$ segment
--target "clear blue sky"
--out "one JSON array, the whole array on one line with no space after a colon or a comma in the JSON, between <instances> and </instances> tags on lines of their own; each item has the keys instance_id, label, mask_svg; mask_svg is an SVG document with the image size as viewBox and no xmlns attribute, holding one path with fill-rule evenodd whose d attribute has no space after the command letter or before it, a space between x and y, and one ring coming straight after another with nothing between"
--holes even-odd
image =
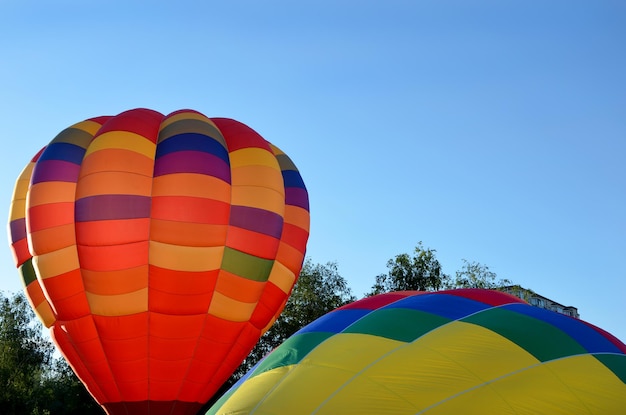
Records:
<instances>
[{"instance_id":1,"label":"clear blue sky","mask_svg":"<svg viewBox=\"0 0 626 415\"><path fill-rule=\"evenodd\" d=\"M164 113L189 107L210 116L225 116L243 121L288 153L299 167L310 194L312 219L308 255L316 263L335 261L357 296L364 294L394 255L412 251L419 241L436 250L445 272L453 275L464 259L483 263L499 275L565 304L578 307L582 318L626 340L626 2L598 0L451 1L447 0L197 1L61 0L53 1L3 0L0 4L0 119L2 130L0 212L6 219L14 180L31 156L65 127L91 116L112 115L134 107L148 107ZM0 254L1 290L19 291L20 284L7 246Z\"/></svg>"}]
</instances>

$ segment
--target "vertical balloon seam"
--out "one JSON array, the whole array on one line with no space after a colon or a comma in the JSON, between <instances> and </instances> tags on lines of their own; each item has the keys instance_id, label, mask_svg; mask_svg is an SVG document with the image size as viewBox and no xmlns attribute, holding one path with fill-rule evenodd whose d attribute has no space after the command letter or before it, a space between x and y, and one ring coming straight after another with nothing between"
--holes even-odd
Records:
<instances>
[{"instance_id":1,"label":"vertical balloon seam","mask_svg":"<svg viewBox=\"0 0 626 415\"><path fill-rule=\"evenodd\" d=\"M225 240L225 247L228 247L229 235L231 232L231 227L233 204L233 196L235 183L232 174L233 170L231 158L232 151L232 143L230 139L230 133L224 132L215 118L211 118L222 135L225 143L229 159L229 164L231 171L231 185L233 188L230 194L229 209L229 217ZM244 332L246 324L250 324L248 320L244 324L240 325L239 331L233 342L233 345L238 344L239 341ZM212 382L203 389L203 394L207 394L211 387L209 386ZM233 350L231 346L231 350L227 352L224 358L226 360ZM224 258L223 256L220 271L222 271L224 264ZM258 294L260 299L262 294ZM218 385L216 389L220 387L222 385ZM218 280L221 275L218 274Z\"/></svg>"},{"instance_id":2,"label":"vertical balloon seam","mask_svg":"<svg viewBox=\"0 0 626 415\"><path fill-rule=\"evenodd\" d=\"M52 306L53 302L48 293L43 281L39 281L40 275L35 282L39 285L46 300ZM28 236L29 242L29 250L34 262L36 255L35 254L34 244L32 242L32 236L30 231ZM33 170L33 174L29 179L28 194L29 192L28 200L32 199L30 195L32 188L33 183L35 168L37 164L36 162ZM53 313L55 314L55 320L54 324L50 328L53 332L55 327L60 327L61 323L58 316L52 307ZM43 149L40 155L43 155L45 151L50 148L50 143ZM33 263L34 268L38 268L35 263ZM26 208L27 212L29 208L27 203ZM58 133L57 137L61 135L63 132L59 134ZM70 128L68 128L62 131L66 131ZM40 274L39 271L35 273Z\"/></svg>"},{"instance_id":3,"label":"vertical balloon seam","mask_svg":"<svg viewBox=\"0 0 626 415\"><path fill-rule=\"evenodd\" d=\"M286 221L290 213L287 209L288 201L288 184L285 177L286 171L293 171L301 183L303 191L306 195L306 208L289 204L290 206L294 206L306 210L307 216L309 215L308 196L308 192L307 192L298 169L290 158L276 146L270 143L270 147L279 164L285 190L285 209L284 222L291 226L291 223ZM294 274L294 281L290 289L286 294L285 302L278 312L276 312L272 318L277 319L281 313L299 277L299 270L297 273L290 269ZM306 248L301 253L302 257L299 263L299 267L300 271L304 261L306 252ZM284 226L283 229L283 234L289 232L289 228ZM306 239L308 240L309 229L305 229L307 235ZM289 268L286 264L282 264L285 268L289 269ZM292 166L293 170L289 170Z\"/></svg>"},{"instance_id":4,"label":"vertical balloon seam","mask_svg":"<svg viewBox=\"0 0 626 415\"><path fill-rule=\"evenodd\" d=\"M215 382L212 380L207 383L201 396L205 396L215 390L222 384L214 386ZM206 328L209 323L209 314L207 309L207 313L205 316L201 333L204 333ZM242 324L238 334L237 339L242 337L245 328L245 324ZM184 385L184 381L180 386L178 390L177 395L179 398L183 391ZM216 129L222 136L224 139L226 145L227 141L224 136L224 132L221 131L217 125L215 125ZM231 193L231 201L229 204L229 212L232 212L232 191ZM187 367L187 374L190 371L193 364L193 360ZM228 234L230 227L227 227L226 230L225 243L228 239ZM199 338L195 347L197 351L200 343L201 338ZM202 404L205 403L203 398L199 398L203 402L197 401ZM228 148L226 148L228 156L230 156L230 152ZM217 316L212 316L221 320L223 319ZM212 122L212 120L205 116L205 118ZM207 399L211 397L208 395ZM226 356L229 356L228 352ZM229 163L230 166L230 160Z\"/></svg>"},{"instance_id":5,"label":"vertical balloon seam","mask_svg":"<svg viewBox=\"0 0 626 415\"><path fill-rule=\"evenodd\" d=\"M119 386L119 376L116 375L111 364L111 357L102 340L102 334L98 325L93 318L93 310L90 318L94 321L94 328L98 334L97 338L102 350L103 355L106 360L106 364L110 372L112 383L118 392L119 399L113 399L110 395L106 401L100 402L104 407L108 404L115 405L115 411L117 414L120 409L128 413L129 409L126 401L122 398L123 394ZM91 146L94 142L95 138L109 131L114 132L123 131L118 128L108 130L106 125L108 121L115 122L113 121L118 120L121 115L127 114L131 111L126 111L125 113L121 113L105 120L105 121L94 135L89 145ZM102 316L105 318L115 318L119 319L121 315L113 315L109 316ZM148 337L146 337L146 351L148 348ZM146 325L148 320L148 314L146 311ZM147 369L149 371L149 361ZM108 128L112 128L109 124ZM89 304L90 308L91 310L91 304ZM82 170L83 165L81 165Z\"/></svg>"},{"instance_id":6,"label":"vertical balloon seam","mask_svg":"<svg viewBox=\"0 0 626 415\"><path fill-rule=\"evenodd\" d=\"M149 408L152 396L151 391L151 375L150 377L152 362L150 342L151 332L151 322L152 312L150 302L150 290L152 277L152 273L150 269L152 250L150 246L150 241L152 241L152 223L149 224L147 237L148 245L146 263L148 266L148 275L147 288L148 292L147 303L146 332L147 377L146 381L147 385L146 397ZM153 219L152 212L153 206L154 178L154 173L156 165L156 154L157 154L159 134L161 126L166 117L161 113L161 120L156 133L157 135L153 140L155 144L154 149L154 154L152 155L153 165L153 169L151 178L150 195L150 211L148 216L151 223ZM172 406L170 413L174 409L175 403Z\"/></svg>"},{"instance_id":7,"label":"vertical balloon seam","mask_svg":"<svg viewBox=\"0 0 626 415\"><path fill-rule=\"evenodd\" d=\"M152 181L150 195L150 224L148 232L148 241L152 242L152 228L154 201L154 182L157 164L157 156L159 149L162 128L165 121L168 117L167 115L163 115L155 141L155 152L153 156L154 162L153 166ZM147 397L149 402L151 398L150 387L151 387L150 376L151 359L150 354L150 323L152 312L150 305L151 296L149 295L148 298L148 314L146 323L147 325L147 342L146 344L148 360L148 375L147 388L148 386ZM148 271L148 289L150 294L150 290L152 277L152 273L149 266ZM149 248L148 253L147 263L152 265L151 257L153 254L153 250ZM173 413L176 405L176 401L175 399L170 408L170 415ZM181 380L181 384L184 383L184 376Z\"/></svg>"},{"instance_id":8,"label":"vertical balloon seam","mask_svg":"<svg viewBox=\"0 0 626 415\"><path fill-rule=\"evenodd\" d=\"M165 128L188 119L181 116L191 111L188 110L179 110L163 116L157 133L154 160L155 160L151 195L154 196L154 180L157 176L157 157L163 145L168 146L167 140L177 136L175 135L163 138L162 134ZM200 342L200 337L195 342L194 351L191 355L187 364L184 374L180 377L180 381L175 397L171 402L169 414L176 414L176 408L181 405L183 401L180 397L185 385L185 382L196 359L197 352ZM208 317L205 311L200 333L202 333L207 323ZM175 116L182 118L169 122ZM185 400L184 403L204 403L196 401L194 402L189 402ZM173 314L168 314L173 317L179 317L179 315ZM152 249L148 255L153 255ZM151 309L149 313L151 316L153 312ZM151 213L150 217L153 221L153 216ZM175 245L188 247L188 245ZM153 202L150 207L155 207ZM152 235L148 238L152 241ZM150 259L148 263L154 263ZM203 117L204 115L194 112ZM154 226L150 226L151 231ZM149 273L150 277L152 277L152 273Z\"/></svg>"},{"instance_id":9,"label":"vertical balloon seam","mask_svg":"<svg viewBox=\"0 0 626 415\"><path fill-rule=\"evenodd\" d=\"M26 239L27 243L26 216L25 208L29 184L26 185L26 189L24 189L24 182L30 183L34 163L38 155L30 161L24 167L15 181L8 218L8 222L6 227L8 235L8 242L12 249L15 265L18 268L33 256L26 244L26 249L21 252L27 255L22 258L16 248L15 244ZM19 208L18 201L23 208ZM26 287L26 281L23 281L23 282ZM23 234L18 236L16 233ZM17 214L18 218L14 218Z\"/></svg>"},{"instance_id":10,"label":"vertical balloon seam","mask_svg":"<svg viewBox=\"0 0 626 415\"><path fill-rule=\"evenodd\" d=\"M276 168L278 165L273 154L263 147L269 145L268 141L251 128L237 121L229 119L218 118L214 120L219 127L220 123L228 131L222 131L228 148L229 156L238 151L259 150L266 152L271 159ZM259 300L264 297L271 269L275 261L280 241L280 235L278 235L275 249L269 259L272 265L267 268L260 280L263 284L263 289L257 296ZM256 209L274 213L265 207L245 205L233 205L233 200L231 200L231 209L238 207ZM273 191L276 190L260 182L259 184L245 184L245 186L260 188ZM244 255L249 256L258 256L251 252L247 252L237 248L228 246L234 251L240 252ZM244 135L249 139L244 145L236 142L237 138ZM236 165L233 169L252 166L257 164L247 163L243 166ZM284 211L280 215L280 224L282 232L283 225ZM260 303L257 301L252 312L250 312L250 317L254 314ZM231 223L234 227L233 230L242 225L233 223L231 215ZM281 204L284 210L284 196L281 200ZM237 185L233 179L233 189ZM250 279L250 276L242 276L242 278ZM235 197L235 191L231 196ZM261 233L255 230L254 233ZM240 130L245 128L245 132ZM282 186L283 191L284 193L284 186Z\"/></svg>"},{"instance_id":11,"label":"vertical balloon seam","mask_svg":"<svg viewBox=\"0 0 626 415\"><path fill-rule=\"evenodd\" d=\"M106 366L113 382L117 394L121 397L122 393L114 373L113 369L110 364L106 349L103 344L99 327L93 317L93 312L91 312L88 317L90 319L97 334L97 340L103 355L106 359ZM97 121L93 119L88 120L96 122L101 125L100 126L97 131L93 134L84 154L79 167L79 171L76 183L76 186L74 198L74 215L76 215L76 198L78 195L78 178L83 167L82 161L86 155L88 149L92 144L94 140L99 134L103 126L110 120L114 118L105 116L98 119ZM81 263L81 256L77 253L77 257L83 285L83 293L86 297L85 279L84 278L83 267ZM83 361L83 355L77 347L73 336L67 336L69 342ZM75 217L73 222L76 241L76 248L78 251L78 237ZM105 397L108 402L103 402L100 404L112 403L112 397L103 393L102 396ZM100 388L98 382L93 378L90 386ZM90 311L92 307L90 302L86 301Z\"/></svg>"},{"instance_id":12,"label":"vertical balloon seam","mask_svg":"<svg viewBox=\"0 0 626 415\"><path fill-rule=\"evenodd\" d=\"M231 173L231 188L229 204L229 212L228 225L226 229L226 234L224 240L225 250L228 246L229 236L231 232L231 226L233 206L233 193L234 182L232 172L233 167L232 166L231 155L232 151L232 143L230 139L230 132L223 131L221 124L216 118L207 118L212 122L223 137L228 157L228 162ZM212 393L211 390L215 391L220 387L223 382L214 387L214 383L211 379L202 390L202 396ZM237 336L235 338L233 345L238 344L239 341L245 330L245 326L250 324L249 320L240 325ZM224 262L226 251L224 251L220 267L220 271L217 276L216 285L224 266ZM231 349L223 357L225 361L233 352L233 348L231 345ZM258 299L262 296L263 291L259 294ZM225 119L228 122L235 120ZM205 322L209 320L207 315ZM222 319L221 317L216 316L214 317ZM225 382L228 379L224 379Z\"/></svg>"},{"instance_id":13,"label":"vertical balloon seam","mask_svg":"<svg viewBox=\"0 0 626 415\"><path fill-rule=\"evenodd\" d=\"M89 390L96 390L100 391L100 396L104 397L105 395L95 380L90 374L88 370L84 375L89 377L85 379L85 383ZM77 345L72 336L66 336L67 343L71 346L74 352L79 356L84 356L80 349ZM77 126L82 123L77 123L67 128L57 135L57 137L67 132L71 129L78 129L84 132L87 132ZM61 327L64 323L65 320L59 320L57 319L55 323L55 327L59 327L59 330L63 330ZM46 294L46 298L49 298L49 295L47 294L47 290L43 284L41 284L42 289ZM82 271L81 273L81 282L83 286L82 294L85 295L84 284L82 277ZM80 257L76 251L76 257L79 264L79 270L81 269L80 264ZM74 228L74 233L76 238L76 230L75 221L73 221L72 224ZM75 194L72 201L72 202L75 207ZM92 317L89 315L82 317L87 317L93 321ZM74 246L77 251L77 245L74 245ZM41 153L44 154L45 150ZM91 138L93 140L93 134ZM48 144L47 148L50 146ZM75 209L74 212L75 215ZM111 373L112 376L112 370ZM119 394L119 388L118 391Z\"/></svg>"},{"instance_id":14,"label":"vertical balloon seam","mask_svg":"<svg viewBox=\"0 0 626 415\"><path fill-rule=\"evenodd\" d=\"M50 328L56 321L56 316L35 274L33 280L29 282L26 281L25 266L33 267L32 272L35 273L32 262L33 256L28 243L28 234L26 226L26 219L28 194L34 166L42 153L47 146L44 146L31 160L23 169L15 183L12 204L9 214L9 222L8 227L9 242L14 249L15 262L21 277L24 290L26 297L38 318L43 323L46 328ZM19 209L20 219L11 219L16 208L15 204L16 200L23 200L23 209ZM15 243L23 240L26 244L23 250L26 257L21 258L15 247ZM41 315L39 309L42 305L49 311L54 321L49 322ZM32 298L30 290L35 290L40 293L42 298L40 302L36 304ZM15 239L14 230L18 225L20 229L19 232L23 233L23 238L19 241L12 241ZM21 187L23 187L23 194L17 194Z\"/></svg>"},{"instance_id":15,"label":"vertical balloon seam","mask_svg":"<svg viewBox=\"0 0 626 415\"><path fill-rule=\"evenodd\" d=\"M285 234L290 229L285 225L291 225L288 221L288 211L287 207L288 203L288 185L285 179L285 172L291 165L301 181L301 177L294 163L289 159L287 155L276 146L268 142L270 148L278 163L281 173L283 187L285 190L285 212L283 216L283 227L280 238L280 243L287 243L283 241ZM259 327L262 334L267 331L280 315L284 308L299 277L299 270L296 274L287 264L284 264L277 259L274 261L289 270L293 275L294 279L290 289L285 293L285 297L280 306L269 319L263 327ZM301 269L304 258L305 252L301 252L302 258L299 265L299 269ZM287 160L289 166L283 164L283 160L280 156L284 156ZM269 279L267 283L271 283ZM306 188L303 189L306 193Z\"/></svg>"},{"instance_id":16,"label":"vertical balloon seam","mask_svg":"<svg viewBox=\"0 0 626 415\"><path fill-rule=\"evenodd\" d=\"M111 364L111 357L103 341L103 337L99 325L94 317L95 314L90 301L88 303L91 312L89 317L97 333L97 338L101 348L102 354L105 358L108 370L109 368L111 380L121 400L122 392L119 386L119 380ZM94 140L101 134L101 130L109 120L114 120L117 116L113 116L102 120L98 129L93 135L88 147L94 144ZM107 402L112 403L116 400L110 395ZM75 201L78 201L78 187L77 185ZM85 281L85 277L83 272L80 273L83 279L83 284ZM82 256L78 257L80 264ZM81 162L81 171L84 166ZM81 262L80 266L83 270L83 265ZM86 148L85 154L89 148ZM128 413L127 408L124 408ZM73 341L72 337L69 339ZM86 293L86 286L85 291Z\"/></svg>"},{"instance_id":17,"label":"vertical balloon seam","mask_svg":"<svg viewBox=\"0 0 626 415\"><path fill-rule=\"evenodd\" d=\"M306 228L301 228L298 224L297 229L306 233L304 240L300 241L303 246L296 247L301 255L297 270L291 270L294 274L294 281L281 307L279 312L275 313L273 319L276 320L279 316L286 304L300 275L306 255L306 242L308 241L310 230L310 206L309 195L299 170L290 158L277 146L271 145L273 151L281 167L285 184L287 186L286 172L293 171L292 180L295 175L297 183L301 188L305 200L301 201L302 205L297 202L292 202L293 209L301 209L306 212ZM294 215L293 211L285 209L285 219L292 219ZM285 195L285 203L287 204L288 195L286 186ZM296 187L293 183L289 183L294 187ZM293 223L288 221L289 226Z\"/></svg>"},{"instance_id":18,"label":"vertical balloon seam","mask_svg":"<svg viewBox=\"0 0 626 415\"><path fill-rule=\"evenodd\" d=\"M283 301L281 301L282 305L278 311L276 311L275 315L270 316L269 315L269 319L266 323L263 318L263 327L258 327L249 320L245 323L250 329L261 332L259 334L263 334L264 328L269 327L269 321L277 315L278 315L284 306L286 299ZM283 176L283 169L274 150L274 146L269 142L265 140L265 141L269 146L272 151L273 158L277 161L281 174L281 184L282 188L286 190L286 186ZM267 286L273 283L270 281L272 269L270 270L270 274L268 274L268 279L265 283L265 287L264 287L262 292L259 296L259 298L262 298L264 293L267 291ZM284 227L285 214L283 214L283 227L281 232L282 235L286 229ZM255 307L253 314L254 315L261 305L259 302ZM280 244L284 236L281 235L278 242ZM274 266L278 262L278 258L274 258ZM286 204L286 194L282 202ZM241 330L239 338L244 334ZM288 297L289 293L285 293L285 296ZM278 245L276 250L280 249Z\"/></svg>"},{"instance_id":19,"label":"vertical balloon seam","mask_svg":"<svg viewBox=\"0 0 626 415\"><path fill-rule=\"evenodd\" d=\"M58 320L57 316L49 301L49 297L44 286L35 275L35 279L27 286L25 286L27 299L31 300L30 295L30 290L29 286L34 286L31 288L40 292L42 296L42 302L50 311L54 320L51 324L45 326L50 330L52 337L56 337L54 332L57 330L63 331L61 327L62 322ZM85 379L85 383L89 386L88 390L97 390L93 394L99 394L99 396L104 396L104 395L98 385L97 386L87 370L81 372L85 376L90 376ZM44 146L32 160L32 168L29 176L27 179L28 183L26 193L30 193L30 188L32 184L32 174L34 171L34 167L42 153L45 151L48 146ZM35 272L34 264L32 264L33 254L30 247L27 247L29 259L24 263L29 262L33 268L33 272ZM24 209L24 219L26 219L26 212L28 209L28 205L25 200ZM78 353L75 343L69 343L75 353ZM25 227L26 239L30 238ZM32 307L37 311L41 305L40 303L39 307ZM75 366L74 364L70 364L71 368ZM26 195L25 199L30 199ZM78 373L78 370L74 370Z\"/></svg>"},{"instance_id":20,"label":"vertical balloon seam","mask_svg":"<svg viewBox=\"0 0 626 415\"><path fill-rule=\"evenodd\" d=\"M281 179L282 187L284 190L283 202L285 207L285 210L282 216L282 225L281 234L279 238L279 244L277 247L277 254L280 249L280 244L286 243L283 240L288 229L286 228L287 210L286 212L288 194L287 185L284 178L285 168L282 164L278 153L282 153L277 147L270 142L266 141L273 157L276 161L281 174ZM249 320L248 325L253 325L253 328L260 331L261 335L266 331L281 313L289 297L294 285L297 281L298 275L294 275L294 280L289 291L285 293L279 288L285 295L285 299L281 301L281 306L259 327L252 324ZM269 285L274 283L270 281L273 269L277 263L289 270L287 265L281 263L279 258L275 258L273 266L268 275L268 279L262 293L267 291ZM253 314L257 311L262 304L258 303L255 308ZM300 268L303 261L300 261Z\"/></svg>"},{"instance_id":21,"label":"vertical balloon seam","mask_svg":"<svg viewBox=\"0 0 626 415\"><path fill-rule=\"evenodd\" d=\"M27 262L28 262L32 268L34 275L35 273L33 281L29 285L35 290L41 293L45 307L49 308L54 320L48 327L52 327L57 321L58 316L57 316L55 311L52 307L49 299L41 282L37 276L37 272L35 266L32 247L29 241L30 237L28 233L27 216L28 218L28 204L30 189L32 178L32 174L37 161L47 146L40 150L35 159L33 159L32 166L30 173L27 179L27 187L24 194L24 212L22 212L24 219L24 227L25 237L27 241L27 247L26 247L28 259L22 264L22 271ZM25 276L23 273L22 275L23 279ZM24 284L27 281L23 280ZM29 292L27 289L27 295Z\"/></svg>"},{"instance_id":22,"label":"vertical balloon seam","mask_svg":"<svg viewBox=\"0 0 626 415\"><path fill-rule=\"evenodd\" d=\"M170 415L174 414L174 411L178 403L181 402L181 395L185 386L185 381L189 374L196 360L196 356L198 352L202 338L202 336L209 322L209 316L208 312L210 304L206 311L205 310L202 326L200 330L200 336L196 340L193 352L184 375L182 377L178 390L175 395L176 397L170 411ZM188 110L179 110L164 117L162 124L165 123L167 119L175 114L182 114ZM204 405L205 402L200 402L201 398L199 396L196 402ZM208 120L211 120L203 114L195 112ZM160 137L157 138L157 143L161 144L159 141ZM225 231L228 233L228 226ZM227 162L230 166L230 161ZM216 129L219 130L216 125Z\"/></svg>"},{"instance_id":23,"label":"vertical balloon seam","mask_svg":"<svg viewBox=\"0 0 626 415\"><path fill-rule=\"evenodd\" d=\"M250 129L256 138L260 138L269 148L271 156L276 162L281 174L281 187L286 194L286 186L283 175L283 169L271 143L263 138L254 130ZM262 327L258 327L249 320L245 324L253 330L258 331L262 334L265 327L268 326L267 322L263 322ZM263 298L263 293L266 293L270 284L274 284L270 281L272 270L270 269L267 280L265 281L265 285L259 298ZM282 243L285 229L284 227L285 213L282 214L283 223L280 237L278 243ZM254 315L256 312L262 305L261 303L257 303L252 315ZM284 195L282 201L284 206L286 206L286 195ZM278 262L278 258L273 259L274 265ZM242 330L239 335L238 339L243 335L244 331ZM269 318L268 322L274 317L273 313ZM281 312L285 301L281 301L283 305L280 310ZM277 253L280 248L277 244ZM288 293L283 293L287 296L288 296ZM264 317L263 321L268 319ZM275 314L279 314L278 310Z\"/></svg>"},{"instance_id":24,"label":"vertical balloon seam","mask_svg":"<svg viewBox=\"0 0 626 415\"><path fill-rule=\"evenodd\" d=\"M146 379L145 402L148 408L150 408L151 402L151 390L150 373L152 360L150 344L151 320L152 312L150 308L150 299L149 295L151 274L149 268L151 251L149 243L151 239L151 227L148 225L148 233L146 236L146 240L148 247L146 254L145 263L147 267L147 289L145 328L146 335L145 340L146 370ZM151 148L154 153L150 156L153 163L153 170L150 179L150 210L148 213L149 220L152 220L151 212L152 210L152 196L154 180L154 161L157 147L158 131L158 127L156 130L157 137L147 137L142 134L136 133L144 139L152 141L155 145ZM143 109L134 109L118 114L115 118L127 113L134 112L141 118L140 122L145 123L149 122L143 113L139 113ZM130 406L134 402L121 399L119 403L126 413L128 415L132 414ZM160 117L159 126L164 118L163 114L150 110L155 115ZM114 378L116 386L118 386L118 379ZM107 363L110 362L107 355ZM110 131L119 131L118 129ZM121 316L115 316L117 319ZM133 401L137 403L142 401ZM143 312L137 313L142 314Z\"/></svg>"}]
</instances>

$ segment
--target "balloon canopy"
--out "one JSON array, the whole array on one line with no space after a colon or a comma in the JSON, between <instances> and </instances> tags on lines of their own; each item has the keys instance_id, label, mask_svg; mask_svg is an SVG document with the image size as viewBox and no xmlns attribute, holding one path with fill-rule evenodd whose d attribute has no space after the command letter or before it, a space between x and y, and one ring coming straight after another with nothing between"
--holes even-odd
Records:
<instances>
[{"instance_id":1,"label":"balloon canopy","mask_svg":"<svg viewBox=\"0 0 626 415\"><path fill-rule=\"evenodd\" d=\"M27 296L64 356L91 393L109 414L194 414L230 376L282 310L302 266L309 229L308 195L300 175L289 157L250 128L232 119L209 118L193 110L181 110L166 116L148 109L134 109L115 116L94 117L63 130L27 165L16 183L8 228L14 257L24 281Z\"/></svg>"},{"instance_id":2,"label":"balloon canopy","mask_svg":"<svg viewBox=\"0 0 626 415\"><path fill-rule=\"evenodd\" d=\"M320 415L349 414L426 414L431 415L472 414L564 414L622 414L626 405L626 345L604 331L580 320L531 306L517 298L498 291L464 289L429 293L417 292L395 292L363 299L329 313L299 331L268 355L210 409L206 415L247 414L315 414Z\"/></svg>"}]
</instances>

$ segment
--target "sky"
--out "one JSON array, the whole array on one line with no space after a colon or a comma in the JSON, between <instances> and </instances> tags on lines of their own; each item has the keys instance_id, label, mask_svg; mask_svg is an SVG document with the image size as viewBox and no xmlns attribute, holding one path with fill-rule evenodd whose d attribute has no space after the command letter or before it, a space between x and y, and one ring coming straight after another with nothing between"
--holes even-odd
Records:
<instances>
[{"instance_id":1,"label":"sky","mask_svg":"<svg viewBox=\"0 0 626 415\"><path fill-rule=\"evenodd\" d=\"M58 0L51 3L31 0L0 0L0 118L2 150L0 154L0 214L7 218L14 181L32 156L61 130L84 119L144 106L165 114L188 107L211 117L228 117L244 122L287 153L299 168L310 195L311 232L306 255L315 263L335 262L357 298L370 289L377 275L387 271L386 262L400 253L412 253L418 243L435 250L444 272L453 276L466 260L483 264L498 275L563 304L577 307L582 318L626 341L626 75L626 1L530 0L489 1L415 0L219 1ZM22 287L8 246L0 252L0 291L17 292Z\"/></svg>"}]
</instances>

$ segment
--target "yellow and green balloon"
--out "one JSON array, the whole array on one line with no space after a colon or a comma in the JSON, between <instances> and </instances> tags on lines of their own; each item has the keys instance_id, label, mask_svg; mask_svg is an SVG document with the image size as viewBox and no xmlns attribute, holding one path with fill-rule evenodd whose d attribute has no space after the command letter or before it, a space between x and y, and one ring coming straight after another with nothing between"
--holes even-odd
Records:
<instances>
[{"instance_id":1,"label":"yellow and green balloon","mask_svg":"<svg viewBox=\"0 0 626 415\"><path fill-rule=\"evenodd\" d=\"M603 415L624 413L626 406L626 345L610 334L583 321L532 306L517 298L498 291L465 289L430 293L418 292L399 292L383 294L358 301L331 312L302 329L267 356L209 410L206 415L251 414L334 415L338 414L449 415L522 414Z\"/></svg>"}]
</instances>

